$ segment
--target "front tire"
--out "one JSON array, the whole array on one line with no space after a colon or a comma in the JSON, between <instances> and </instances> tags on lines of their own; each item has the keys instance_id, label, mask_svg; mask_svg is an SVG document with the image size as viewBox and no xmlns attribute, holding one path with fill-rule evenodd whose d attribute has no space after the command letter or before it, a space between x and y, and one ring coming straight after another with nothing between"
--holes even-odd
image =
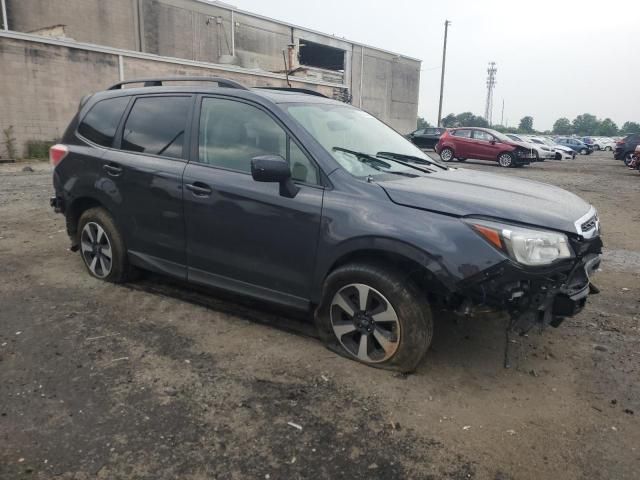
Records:
<instances>
[{"instance_id":1,"label":"front tire","mask_svg":"<svg viewBox=\"0 0 640 480\"><path fill-rule=\"evenodd\" d=\"M370 366L403 372L411 372L417 367L428 349L433 335L433 322L430 308L425 295L399 270L378 264L356 263L339 267L328 276L325 282L322 302L316 314L316 322L321 337L330 349L346 357Z\"/></svg>"},{"instance_id":2,"label":"front tire","mask_svg":"<svg viewBox=\"0 0 640 480\"><path fill-rule=\"evenodd\" d=\"M515 162L515 159L512 153L506 152L502 152L498 157L498 162L500 166L506 168L513 167Z\"/></svg>"},{"instance_id":3,"label":"front tire","mask_svg":"<svg viewBox=\"0 0 640 480\"><path fill-rule=\"evenodd\" d=\"M454 158L454 151L450 148L447 147L442 149L440 153L440 157L442 161L447 162L452 161Z\"/></svg>"},{"instance_id":4,"label":"front tire","mask_svg":"<svg viewBox=\"0 0 640 480\"><path fill-rule=\"evenodd\" d=\"M110 282L118 283L126 282L131 276L132 268L129 263L123 238L112 217L104 208L97 207L86 210L80 217L78 225L78 236L81 256L89 272L93 277Z\"/></svg>"}]
</instances>

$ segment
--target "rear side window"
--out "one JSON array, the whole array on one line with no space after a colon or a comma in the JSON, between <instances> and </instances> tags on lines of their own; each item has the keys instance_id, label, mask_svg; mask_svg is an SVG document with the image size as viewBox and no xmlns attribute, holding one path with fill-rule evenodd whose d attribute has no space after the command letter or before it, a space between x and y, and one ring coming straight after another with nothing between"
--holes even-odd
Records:
<instances>
[{"instance_id":1,"label":"rear side window","mask_svg":"<svg viewBox=\"0 0 640 480\"><path fill-rule=\"evenodd\" d=\"M189 112L192 101L191 97L143 97L136 100L125 123L122 138L121 149L124 150L174 158L183 158L183 147L185 140L185 131Z\"/></svg>"},{"instance_id":2,"label":"rear side window","mask_svg":"<svg viewBox=\"0 0 640 480\"><path fill-rule=\"evenodd\" d=\"M119 97L103 100L98 102L91 108L78 127L78 133L92 142L105 147L112 147L116 131L121 118L127 106L130 96Z\"/></svg>"},{"instance_id":3,"label":"rear side window","mask_svg":"<svg viewBox=\"0 0 640 480\"><path fill-rule=\"evenodd\" d=\"M464 130L457 130L453 131L452 135L459 137L471 138L471 130L467 130L463 129Z\"/></svg>"}]
</instances>

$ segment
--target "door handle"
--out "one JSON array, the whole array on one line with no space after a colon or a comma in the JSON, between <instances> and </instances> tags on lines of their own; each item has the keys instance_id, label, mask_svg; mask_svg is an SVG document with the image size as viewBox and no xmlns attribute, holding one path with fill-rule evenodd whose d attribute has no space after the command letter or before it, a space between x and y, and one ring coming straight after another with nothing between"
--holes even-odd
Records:
<instances>
[{"instance_id":1,"label":"door handle","mask_svg":"<svg viewBox=\"0 0 640 480\"><path fill-rule=\"evenodd\" d=\"M123 171L122 167L116 164L112 163L108 164L103 165L103 168L107 173L108 174L112 176L119 176Z\"/></svg>"},{"instance_id":2,"label":"door handle","mask_svg":"<svg viewBox=\"0 0 640 480\"><path fill-rule=\"evenodd\" d=\"M185 184L185 188L190 191L196 196L205 197L211 195L212 191L210 187L203 183L199 182L195 182L192 184Z\"/></svg>"}]
</instances>

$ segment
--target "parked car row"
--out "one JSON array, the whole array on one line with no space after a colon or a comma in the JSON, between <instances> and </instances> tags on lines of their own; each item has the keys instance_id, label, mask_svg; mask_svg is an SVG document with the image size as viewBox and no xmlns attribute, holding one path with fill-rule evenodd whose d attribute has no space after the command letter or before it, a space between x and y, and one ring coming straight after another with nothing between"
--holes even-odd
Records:
<instances>
[{"instance_id":1,"label":"parked car row","mask_svg":"<svg viewBox=\"0 0 640 480\"><path fill-rule=\"evenodd\" d=\"M528 163L549 160L575 159L576 154L588 155L592 153L595 147L578 138L568 137L559 137L551 138L542 136L513 133L503 134L492 129L476 127L460 127L451 129L436 127L429 127L416 130L405 137L421 149L434 148L444 162L453 160L464 161L468 158L484 160L495 160L500 163L499 154L513 153L513 160L509 162L504 154L501 162L506 166L524 165ZM598 146L610 146L602 141ZM525 149L528 154L517 154Z\"/></svg>"},{"instance_id":2,"label":"parked car row","mask_svg":"<svg viewBox=\"0 0 640 480\"><path fill-rule=\"evenodd\" d=\"M608 137L595 137L587 136L580 138L584 143L591 146L595 150L599 150L612 151L615 149L616 141L615 139Z\"/></svg>"},{"instance_id":3,"label":"parked car row","mask_svg":"<svg viewBox=\"0 0 640 480\"><path fill-rule=\"evenodd\" d=\"M537 325L558 325L584 308L589 294L597 291L590 280L599 266L602 245L597 209L574 194L551 185L465 169L454 169L433 159L370 114L312 91L250 88L224 78L176 77L122 82L82 100L60 143L50 148L54 193L50 202L55 211L64 214L72 251L78 251L91 277L117 283L127 281L137 268L306 312L329 349L365 364L406 372L415 369L429 347L434 331L434 317L444 309L472 316L474 310L505 310L511 317L509 329L523 333ZM481 158L496 160L503 168L535 161L534 151L491 129L460 128L444 131L435 145L443 160ZM207 81L218 85L166 86L164 81ZM140 88L122 88L134 82L146 85Z\"/></svg>"}]
</instances>

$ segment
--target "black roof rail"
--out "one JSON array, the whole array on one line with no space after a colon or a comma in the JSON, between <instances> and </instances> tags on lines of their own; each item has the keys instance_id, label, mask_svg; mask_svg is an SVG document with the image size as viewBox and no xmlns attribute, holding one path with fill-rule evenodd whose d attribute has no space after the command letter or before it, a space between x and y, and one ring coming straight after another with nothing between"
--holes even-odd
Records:
<instances>
[{"instance_id":1,"label":"black roof rail","mask_svg":"<svg viewBox=\"0 0 640 480\"><path fill-rule=\"evenodd\" d=\"M246 87L236 81L220 77L176 76L172 77L150 78L144 78L122 81L111 86L106 90L115 90L120 89L125 85L137 83L143 83L143 87L149 87L162 86L163 82L186 81L192 81L213 82L217 83L219 87L232 88L244 90L250 90Z\"/></svg>"},{"instance_id":2,"label":"black roof rail","mask_svg":"<svg viewBox=\"0 0 640 480\"><path fill-rule=\"evenodd\" d=\"M301 88L289 87L254 87L260 89L283 91L287 91L307 94L321 97L326 98L331 98L319 92L313 90Z\"/></svg>"}]
</instances>

